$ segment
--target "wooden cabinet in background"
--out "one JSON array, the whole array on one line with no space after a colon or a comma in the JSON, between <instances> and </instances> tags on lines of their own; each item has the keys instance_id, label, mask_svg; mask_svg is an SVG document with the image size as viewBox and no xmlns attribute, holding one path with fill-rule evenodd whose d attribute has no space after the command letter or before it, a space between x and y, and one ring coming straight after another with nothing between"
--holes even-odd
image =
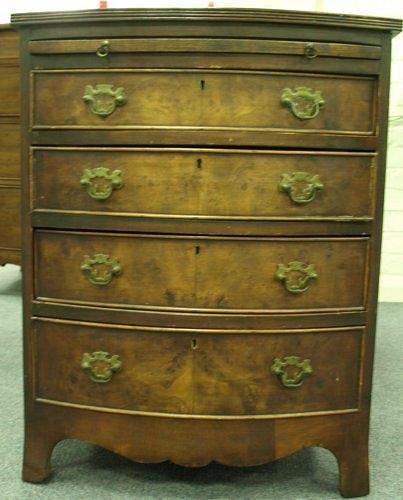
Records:
<instances>
[{"instance_id":1,"label":"wooden cabinet in background","mask_svg":"<svg viewBox=\"0 0 403 500\"><path fill-rule=\"evenodd\" d=\"M19 75L19 36L9 25L0 25L0 266L9 263L20 264L21 259L20 222L20 200L21 196L20 177L20 135L19 118L20 112Z\"/></svg>"}]
</instances>

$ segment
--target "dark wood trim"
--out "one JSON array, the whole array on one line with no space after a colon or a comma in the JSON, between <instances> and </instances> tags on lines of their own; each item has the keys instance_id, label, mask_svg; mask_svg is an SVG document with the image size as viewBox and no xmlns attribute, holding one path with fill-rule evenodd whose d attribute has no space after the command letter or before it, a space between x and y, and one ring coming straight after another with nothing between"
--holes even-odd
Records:
<instances>
[{"instance_id":1,"label":"dark wood trim","mask_svg":"<svg viewBox=\"0 0 403 500\"><path fill-rule=\"evenodd\" d=\"M20 178L0 178L0 188L11 188L20 189L21 187L21 182Z\"/></svg>"},{"instance_id":2,"label":"dark wood trim","mask_svg":"<svg viewBox=\"0 0 403 500\"><path fill-rule=\"evenodd\" d=\"M13 248L1 247L0 245L0 266L3 266L9 263L10 264L21 265L21 250L17 248Z\"/></svg>"},{"instance_id":3,"label":"dark wood trim","mask_svg":"<svg viewBox=\"0 0 403 500\"><path fill-rule=\"evenodd\" d=\"M45 399L37 397L35 401L39 403L91 411L97 411L105 413L110 413L124 415L132 415L162 418L176 418L225 421L226 420L234 421L243 420L259 420L292 418L318 416L333 415L348 414L358 412L359 408L352 408L339 410L335 410L311 412L280 414L248 415L236 415L232 416L222 415L208 415L186 414L177 414L139 411L118 409L78 404L62 401Z\"/></svg>"},{"instance_id":4,"label":"dark wood trim","mask_svg":"<svg viewBox=\"0 0 403 500\"><path fill-rule=\"evenodd\" d=\"M299 55L279 55L249 54L247 60L241 53L226 53L224 58L222 54L208 53L187 53L173 54L165 52L157 53L134 53L116 53L110 61L94 57L94 54L63 54L63 58L56 54L44 55L37 54L32 56L32 67L36 69L66 69L83 68L92 69L109 67L114 68L152 68L158 67L171 68L193 68L198 69L214 67L218 69L273 70L281 70L285 67L291 67L296 72L320 72L324 74L365 75L375 75L380 73L380 59L357 59L322 57L314 59L307 59Z\"/></svg>"},{"instance_id":5,"label":"dark wood trim","mask_svg":"<svg viewBox=\"0 0 403 500\"><path fill-rule=\"evenodd\" d=\"M34 299L32 306L34 316L57 318L95 322L108 322L116 324L122 322L128 325L157 325L180 328L248 328L257 330L266 328L279 328L284 329L289 328L334 327L346 325L357 326L365 324L367 311L342 311L322 313L308 313L304 312L291 315L270 313L257 315L249 314L215 314L207 313L201 314L178 312L122 309L97 307L84 305L50 302L42 302Z\"/></svg>"},{"instance_id":6,"label":"dark wood trim","mask_svg":"<svg viewBox=\"0 0 403 500\"><path fill-rule=\"evenodd\" d=\"M373 221L344 219L332 220L269 220L265 221L241 220L223 220L187 218L134 217L130 215L120 215L91 214L67 212L62 213L55 211L44 211L34 210L30 217L32 226L36 228L46 228L79 230L84 227L92 231L102 230L111 231L131 231L139 233L172 234L181 233L191 235L220 235L273 236L286 236L290 234L301 236L314 234L319 236L324 235L340 236L355 235L370 235L373 230Z\"/></svg>"},{"instance_id":7,"label":"dark wood trim","mask_svg":"<svg viewBox=\"0 0 403 500\"><path fill-rule=\"evenodd\" d=\"M244 130L233 130L229 131L211 130L158 129L152 127L148 129L134 129L129 130L121 129L110 130L98 129L88 129L64 130L60 128L56 130L50 129L33 130L28 137L33 145L64 145L68 146L83 145L96 145L102 142L111 145L137 145L141 146L154 144L163 145L177 145L196 146L202 144L208 147L233 147L233 145L249 147L266 147L270 138L270 147L276 147L326 149L342 150L375 151L378 144L378 138L374 136L339 134L296 133L291 131L287 133L274 131L254 131L250 134Z\"/></svg>"},{"instance_id":8,"label":"dark wood trim","mask_svg":"<svg viewBox=\"0 0 403 500\"><path fill-rule=\"evenodd\" d=\"M234 53L299 55L304 57L304 51L307 46L306 42L292 41L282 41L251 39L227 38L133 38L114 39L109 42L109 54L121 53L142 52L148 53L159 52L181 53L197 52L216 53ZM84 39L82 40L57 40L33 41L29 43L30 54L80 54L89 53L94 54L104 41L103 39ZM314 44L318 57L381 59L381 47L367 45L336 43L318 43Z\"/></svg>"},{"instance_id":9,"label":"dark wood trim","mask_svg":"<svg viewBox=\"0 0 403 500\"><path fill-rule=\"evenodd\" d=\"M70 23L132 21L189 19L196 19L210 22L226 20L247 22L301 24L313 26L341 26L347 28L369 29L395 32L401 30L402 24L400 20L384 18L338 14L330 14L285 10L251 9L221 9L119 9L47 12L12 14L11 21L13 25L31 25L43 23Z\"/></svg>"},{"instance_id":10,"label":"dark wood trim","mask_svg":"<svg viewBox=\"0 0 403 500\"><path fill-rule=\"evenodd\" d=\"M369 309L368 328L368 334L365 338L365 362L363 367L364 375L363 398L367 407L370 408L371 393L373 370L373 363L375 348L376 322L377 314L378 294L381 252L383 216L383 209L386 167L388 119L390 79L391 49L391 41L389 36L384 35L382 50L383 54L382 63L383 67L378 86L379 114L379 138L380 142L378 150L377 189L374 199L376 204L375 209L376 229L371 239L370 258L371 265L368 270L368 305Z\"/></svg>"}]
</instances>

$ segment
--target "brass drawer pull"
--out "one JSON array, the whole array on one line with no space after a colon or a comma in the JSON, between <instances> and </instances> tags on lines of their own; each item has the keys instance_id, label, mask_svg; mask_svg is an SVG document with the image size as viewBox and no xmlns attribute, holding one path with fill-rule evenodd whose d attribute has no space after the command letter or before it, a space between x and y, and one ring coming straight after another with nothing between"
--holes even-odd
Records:
<instances>
[{"instance_id":1,"label":"brass drawer pull","mask_svg":"<svg viewBox=\"0 0 403 500\"><path fill-rule=\"evenodd\" d=\"M119 87L114 90L113 85L107 84L99 84L94 87L91 85L87 85L83 97L84 102L88 104L92 113L102 117L106 117L112 114L118 106L123 106L127 101L126 95L123 87Z\"/></svg>"},{"instance_id":2,"label":"brass drawer pull","mask_svg":"<svg viewBox=\"0 0 403 500\"><path fill-rule=\"evenodd\" d=\"M292 201L298 204L306 204L314 200L317 191L322 190L324 186L320 180L318 175L312 174L305 172L294 172L290 173L286 173L282 174L282 178L279 184L280 191L287 193Z\"/></svg>"},{"instance_id":3,"label":"brass drawer pull","mask_svg":"<svg viewBox=\"0 0 403 500\"><path fill-rule=\"evenodd\" d=\"M122 361L120 360L118 355L111 355L107 352L99 351L91 353L84 353L81 362L81 368L88 373L89 376L92 381L98 383L106 383L110 381L114 373L120 370L122 366Z\"/></svg>"},{"instance_id":4,"label":"brass drawer pull","mask_svg":"<svg viewBox=\"0 0 403 500\"><path fill-rule=\"evenodd\" d=\"M81 270L83 273L92 284L99 286L104 286L109 284L112 280L114 276L118 276L121 274L122 270L121 266L118 260L109 257L109 255L101 254L96 254L92 256L85 255L81 265Z\"/></svg>"},{"instance_id":5,"label":"brass drawer pull","mask_svg":"<svg viewBox=\"0 0 403 500\"><path fill-rule=\"evenodd\" d=\"M286 288L290 293L297 294L303 293L308 289L310 280L317 278L317 273L313 264L308 264L298 261L291 261L286 265L282 264L278 264L275 276L278 280L283 281Z\"/></svg>"},{"instance_id":6,"label":"brass drawer pull","mask_svg":"<svg viewBox=\"0 0 403 500\"><path fill-rule=\"evenodd\" d=\"M300 387L303 383L305 378L311 375L313 372L310 359L303 359L297 356L288 356L281 358L275 358L271 367L271 372L279 377L284 387L291 388L295 388ZM287 370L290 366L292 370Z\"/></svg>"},{"instance_id":7,"label":"brass drawer pull","mask_svg":"<svg viewBox=\"0 0 403 500\"><path fill-rule=\"evenodd\" d=\"M318 55L318 51L315 47L313 43L308 43L305 47L304 51L304 55L309 59L312 59L317 57Z\"/></svg>"},{"instance_id":8,"label":"brass drawer pull","mask_svg":"<svg viewBox=\"0 0 403 500\"><path fill-rule=\"evenodd\" d=\"M100 57L104 57L108 56L110 49L109 42L108 40L104 40L101 44L96 51L96 55Z\"/></svg>"},{"instance_id":9,"label":"brass drawer pull","mask_svg":"<svg viewBox=\"0 0 403 500\"><path fill-rule=\"evenodd\" d=\"M91 169L85 169L81 178L80 184L85 187L88 195L95 200L104 200L109 199L115 189L120 189L124 184L122 179L120 170L115 170L111 172L108 168L102 167L98 167Z\"/></svg>"},{"instance_id":10,"label":"brass drawer pull","mask_svg":"<svg viewBox=\"0 0 403 500\"><path fill-rule=\"evenodd\" d=\"M289 108L294 116L302 120L314 119L319 113L320 109L325 105L325 102L320 91L315 91L306 87L296 87L295 89L285 88L282 92L280 100L281 104Z\"/></svg>"}]
</instances>

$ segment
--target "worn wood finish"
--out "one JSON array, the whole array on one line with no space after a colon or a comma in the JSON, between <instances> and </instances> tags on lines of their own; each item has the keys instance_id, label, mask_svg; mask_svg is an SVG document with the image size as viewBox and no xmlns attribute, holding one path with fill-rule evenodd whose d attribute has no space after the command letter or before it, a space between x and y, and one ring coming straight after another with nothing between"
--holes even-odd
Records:
<instances>
[{"instance_id":1,"label":"worn wood finish","mask_svg":"<svg viewBox=\"0 0 403 500\"><path fill-rule=\"evenodd\" d=\"M0 94L2 98L0 102L0 112L4 115L18 116L20 111L19 90L19 67L0 67Z\"/></svg>"},{"instance_id":2,"label":"worn wood finish","mask_svg":"<svg viewBox=\"0 0 403 500\"><path fill-rule=\"evenodd\" d=\"M304 217L307 221L311 217L327 219L336 217L361 218L371 218L373 214L372 200L376 159L373 155L348 153L343 154L294 152L290 153L284 152L209 150L118 149L100 150L78 148L74 149L34 149L33 154L33 209L76 211L78 206L81 213L124 213L172 216L226 216L253 219L268 219L275 217L290 219ZM308 203L296 203L286 192L282 192L279 186L284 174L291 174L297 171L302 171L319 176L323 188L316 192L314 199ZM109 169L110 173L120 169L123 186L113 191L108 199L94 199L80 183L86 169L92 170L100 166ZM110 183L101 178L93 180L93 185L105 189ZM306 188L306 183L300 183L300 189Z\"/></svg>"},{"instance_id":3,"label":"worn wood finish","mask_svg":"<svg viewBox=\"0 0 403 500\"><path fill-rule=\"evenodd\" d=\"M307 331L300 333L288 331L271 335L255 334L195 335L194 342L198 344L195 349L194 376L194 411L202 415L215 414L233 415L244 414L287 414L355 409L359 407L359 389L361 350L361 330L343 331ZM275 358L283 359L286 356L298 356L302 359L309 359L313 372L303 383L302 387L292 388L284 387L278 377L269 372ZM300 370L294 369L293 375Z\"/></svg>"},{"instance_id":4,"label":"worn wood finish","mask_svg":"<svg viewBox=\"0 0 403 500\"><path fill-rule=\"evenodd\" d=\"M0 201L1 205L0 222L0 266L9 263L19 264L20 254L20 204L21 196L19 180L6 183L8 179L0 180Z\"/></svg>"},{"instance_id":5,"label":"worn wood finish","mask_svg":"<svg viewBox=\"0 0 403 500\"><path fill-rule=\"evenodd\" d=\"M171 237L49 232L37 231L35 245L36 279L35 296L44 300L104 305L123 305L130 307L157 309L184 309L221 311L272 311L352 309L366 308L366 277L365 272L369 238L266 239L242 238ZM288 265L292 260L314 265L318 277L307 284L307 291L299 294L290 293L276 275L278 264ZM122 274L115 276L108 285L93 285L81 268L86 255L91 257L97 254L105 254L119 262ZM94 269L102 275L106 266L95 265ZM297 271L290 275L292 281L301 275Z\"/></svg>"},{"instance_id":6,"label":"worn wood finish","mask_svg":"<svg viewBox=\"0 0 403 500\"><path fill-rule=\"evenodd\" d=\"M0 179L19 179L20 175L20 150L19 125L16 120L11 118L4 122L0 122Z\"/></svg>"},{"instance_id":7,"label":"worn wood finish","mask_svg":"<svg viewBox=\"0 0 403 500\"><path fill-rule=\"evenodd\" d=\"M102 327L40 322L35 327L35 354L37 366L37 388L36 397L96 406L152 412L181 413L193 413L192 360L191 335L181 335L114 329L112 325L108 328ZM123 367L106 383L93 382L81 366L83 354L95 351L105 351L112 355L119 355Z\"/></svg>"},{"instance_id":8,"label":"worn wood finish","mask_svg":"<svg viewBox=\"0 0 403 500\"><path fill-rule=\"evenodd\" d=\"M132 328L101 324L80 324L67 322L35 321L35 358L37 375L36 398L83 405L141 412L206 415L270 415L350 410L359 408L359 395L362 328L291 331L269 333L220 331L212 332L203 330L187 331L138 327ZM311 361L313 372L300 387L286 388L271 370L274 359L295 354ZM107 383L94 383L81 366L82 354L103 351L120 357L122 366Z\"/></svg>"},{"instance_id":9,"label":"worn wood finish","mask_svg":"<svg viewBox=\"0 0 403 500\"><path fill-rule=\"evenodd\" d=\"M17 33L12 29L10 25L0 25L1 47L1 52L0 57L3 63L14 64L19 61L19 38Z\"/></svg>"},{"instance_id":10,"label":"worn wood finish","mask_svg":"<svg viewBox=\"0 0 403 500\"><path fill-rule=\"evenodd\" d=\"M8 263L19 264L21 259L20 212L20 137L19 120L20 108L19 85L20 78L19 73L19 67L18 34L7 25L0 25L0 266Z\"/></svg>"},{"instance_id":11,"label":"worn wood finish","mask_svg":"<svg viewBox=\"0 0 403 500\"><path fill-rule=\"evenodd\" d=\"M323 56L309 60L304 55L262 54L248 53L247 58L241 53L225 53L225 59L221 54L213 52L208 53L200 52L177 53L169 52L117 52L110 56L107 60L99 58L94 59L94 53L85 53L79 54L67 53L62 55L56 54L32 54L32 64L35 69L70 69L83 68L87 69L110 68L136 68L140 69L149 68L225 69L229 70L233 69L256 70L282 70L286 67L306 73L316 72L325 73L334 73L346 75L375 75L380 73L381 60L377 59L341 58Z\"/></svg>"},{"instance_id":12,"label":"worn wood finish","mask_svg":"<svg viewBox=\"0 0 403 500\"><path fill-rule=\"evenodd\" d=\"M30 216L30 222L33 227L44 228L67 229L81 230L84 226L87 230L104 231L140 232L155 234L176 234L201 235L205 234L214 235L273 236L287 236L291 234L295 236L311 236L312 234L326 236L337 235L369 235L374 229L374 222L366 217L361 218L339 217L330 218L325 221L321 218L307 217L296 217L292 219L278 218L269 219L257 218L244 218L229 216L202 217L194 216L168 216L143 215L135 217L131 214L119 213L114 214L98 212L89 213L77 211L45 210L36 209Z\"/></svg>"},{"instance_id":13,"label":"worn wood finish","mask_svg":"<svg viewBox=\"0 0 403 500\"><path fill-rule=\"evenodd\" d=\"M375 86L373 78L366 78L319 75L281 74L258 72L171 70L152 70L62 71L38 71L33 73L33 95L32 128L97 128L106 129L122 127L140 128L145 127L159 128L166 127L177 129L184 127L194 128L235 129L246 130L256 128L269 131L273 129L298 132L313 131L339 133L374 134L373 116L375 111L373 105ZM292 89L299 87L307 87L321 92L326 103L315 119L299 121L281 102L282 91L288 87ZM95 87L99 84L109 84L116 88L123 88L127 98L127 103L108 116L102 117L92 113L83 98L87 84Z\"/></svg>"},{"instance_id":14,"label":"worn wood finish","mask_svg":"<svg viewBox=\"0 0 403 500\"><path fill-rule=\"evenodd\" d=\"M187 311L136 309L115 306L106 308L102 305L75 304L35 299L32 304L32 314L40 317L61 318L94 322L123 323L127 325L161 326L176 328L189 328L189 324L195 328L215 328L226 329L233 328L259 330L267 328L275 329L312 328L334 327L346 325L357 326L365 324L369 315L368 311L362 310L345 311L341 310L323 312L295 311L291 314L270 312L263 312L237 313L220 311L220 315L213 312L198 312Z\"/></svg>"},{"instance_id":15,"label":"worn wood finish","mask_svg":"<svg viewBox=\"0 0 403 500\"><path fill-rule=\"evenodd\" d=\"M379 143L378 136L352 133L348 134L318 133L305 130L299 134L293 130L286 133L261 129L246 130L235 127L221 132L213 128L200 127L195 134L195 128L154 127L150 126L141 128L130 127L124 128L104 129L100 127L78 127L74 129L69 127L65 128L58 127L57 131L51 129L38 127L28 134L31 144L47 146L75 146L83 144L83 131L85 130L85 146L98 146L102 144L121 146L152 146L156 144L160 146L178 146L182 145L199 147L201 143L205 147L242 147L267 148L270 143L270 148L277 147L295 149L326 149L346 151L352 150L361 151L372 151L377 150Z\"/></svg>"},{"instance_id":16,"label":"worn wood finish","mask_svg":"<svg viewBox=\"0 0 403 500\"><path fill-rule=\"evenodd\" d=\"M23 13L12 15L12 22L22 26L28 26L43 23L48 26L65 23L71 24L82 23L110 23L118 21L130 21L136 23L140 23L156 21L169 21L162 27L169 31L170 21L186 23L196 20L202 20L207 28L214 24L228 21L237 22L280 24L292 25L292 30L309 25L315 35L314 31L321 31L314 29L326 26L334 26L346 29L353 28L358 29L357 36L361 35L360 30L378 30L397 33L401 30L401 21L396 19L352 15L283 10L263 9L236 9L227 8L214 10L206 9L111 9L106 12L98 10L55 12Z\"/></svg>"},{"instance_id":17,"label":"worn wood finish","mask_svg":"<svg viewBox=\"0 0 403 500\"><path fill-rule=\"evenodd\" d=\"M239 39L212 39L182 38L178 39L172 38L138 38L134 39L114 39L108 42L109 54L139 52L178 52L237 53L292 54L304 56L308 44L304 42ZM28 45L31 54L72 54L95 53L106 40L100 39L66 40L32 41ZM309 44L309 48L314 48L316 57L358 58L369 59L381 59L381 47L373 46L333 43L315 43Z\"/></svg>"},{"instance_id":18,"label":"worn wood finish","mask_svg":"<svg viewBox=\"0 0 403 500\"><path fill-rule=\"evenodd\" d=\"M28 481L39 482L50 476L49 457L56 442L68 438L84 439L141 462L171 461L185 466L201 466L213 460L230 465L255 465L280 458L308 446L324 446L333 452L339 462L341 495L349 497L368 494L368 428L375 327L385 160L391 34L401 30L401 21L360 17L242 9L160 10L123 10L13 15L22 35L23 81L24 244L26 427L23 478ZM147 366L129 376L146 382L132 398L133 384L113 392L106 383L94 400L82 385L78 394L71 373L79 359L68 365L64 342L77 354L80 346L90 350L100 340L110 348L121 347L125 354ZM279 192L265 188L282 166L307 166L316 151L315 163L338 197L324 188L299 216L298 207L285 205ZM126 184L99 208L73 189L80 159L95 163L105 157L131 171ZM312 360L319 368L301 386L284 392L276 376L276 385L262 383L269 363L268 350L286 350ZM131 265L101 290L88 282L71 262L83 251L103 252L101 246L111 253L118 251ZM313 254L321 271L304 293L289 295L268 271L270 262L287 257L302 260ZM320 83L326 103L314 120L298 120L274 100L279 88ZM92 115L82 100L83 84L116 83L129 90L129 102L105 119ZM197 414L172 413L171 385L142 396L150 378L148 366L163 379L177 382L176 394ZM100 39L118 42L106 58L91 53ZM321 48L321 55L309 60L300 51L310 42ZM202 154L202 170L195 175L184 159L197 159ZM249 192L238 194L238 183L246 176ZM65 384L45 371L66 373ZM155 406L138 410L128 403L138 397L135 404ZM254 159L246 171L240 162L244 158ZM137 199L134 183L143 178ZM183 358L192 360L181 372ZM101 397L104 388L113 402ZM170 39L158 54L163 38ZM67 180L58 185L58 172ZM185 188L190 199L179 197ZM281 413L272 413L274 401ZM47 289L51 297L37 295Z\"/></svg>"},{"instance_id":19,"label":"worn wood finish","mask_svg":"<svg viewBox=\"0 0 403 500\"><path fill-rule=\"evenodd\" d=\"M341 415L268 419L235 419L229 420L186 418L158 418L91 411L85 408L72 408L41 403L33 403L34 417L30 423L30 431L25 442L24 479L33 482L41 482L50 477L51 470L49 457L55 445L60 441L67 438L79 439L101 446L133 460L157 463L168 460L189 467L202 467L213 461L228 465L241 467L261 464L285 457L303 448L317 446L329 449L337 457L340 467L340 490L344 497L362 496L368 493L368 463L367 459L368 415L364 412ZM110 432L103 432L106 427Z\"/></svg>"}]
</instances>

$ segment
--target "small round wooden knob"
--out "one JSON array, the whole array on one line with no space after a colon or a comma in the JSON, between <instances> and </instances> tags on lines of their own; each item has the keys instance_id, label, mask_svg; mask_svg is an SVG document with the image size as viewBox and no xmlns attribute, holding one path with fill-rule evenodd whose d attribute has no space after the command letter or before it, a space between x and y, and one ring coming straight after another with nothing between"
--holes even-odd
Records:
<instances>
[{"instance_id":1,"label":"small round wooden knob","mask_svg":"<svg viewBox=\"0 0 403 500\"><path fill-rule=\"evenodd\" d=\"M310 59L317 57L318 53L317 49L315 48L314 44L310 43L308 44L307 44L304 50L304 53L307 58Z\"/></svg>"}]
</instances>

